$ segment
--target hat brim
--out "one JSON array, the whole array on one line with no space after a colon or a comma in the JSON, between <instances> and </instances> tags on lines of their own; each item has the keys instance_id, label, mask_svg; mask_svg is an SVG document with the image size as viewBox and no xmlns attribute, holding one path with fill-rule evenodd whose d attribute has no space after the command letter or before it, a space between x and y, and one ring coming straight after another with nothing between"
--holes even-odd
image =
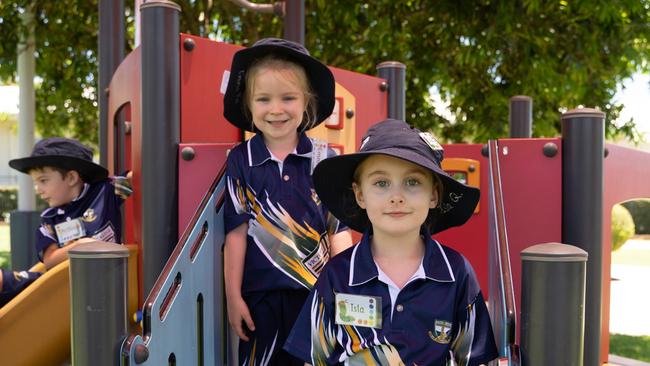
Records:
<instances>
[{"instance_id":1,"label":"hat brim","mask_svg":"<svg viewBox=\"0 0 650 366\"><path fill-rule=\"evenodd\" d=\"M93 183L104 179L108 177L108 170L100 165L87 160L74 157L59 155L43 155L41 156L36 156L10 160L9 163L10 167L27 174L33 169L45 167L54 167L77 171L80 175L83 181L87 183Z\"/></svg>"},{"instance_id":2,"label":"hat brim","mask_svg":"<svg viewBox=\"0 0 650 366\"><path fill-rule=\"evenodd\" d=\"M294 60L304 68L313 92L316 96L317 110L316 121L310 126L299 125L299 131L306 128L310 129L321 123L332 114L335 102L335 83L333 75L327 66L312 57L289 48L275 45L260 45L238 51L233 58L228 85L224 97L224 116L230 123L243 130L254 132L253 124L244 113L243 107L245 95L246 72L255 61L269 54L278 54Z\"/></svg>"},{"instance_id":3,"label":"hat brim","mask_svg":"<svg viewBox=\"0 0 650 366\"><path fill-rule=\"evenodd\" d=\"M414 163L430 171L439 177L443 186L443 194L437 207L430 210L426 223L427 229L432 235L448 228L464 224L472 215L474 210L480 199L480 191L476 188L465 185L450 176L435 164L415 152L399 148L389 148L378 151L366 151L332 157L324 160L318 164L314 171L313 178L315 187L320 199L332 214L349 227L356 231L363 233L369 228L370 223L365 210L352 210L350 205L356 203L352 189L353 175L358 165L368 156L379 154L390 156Z\"/></svg>"}]
</instances>

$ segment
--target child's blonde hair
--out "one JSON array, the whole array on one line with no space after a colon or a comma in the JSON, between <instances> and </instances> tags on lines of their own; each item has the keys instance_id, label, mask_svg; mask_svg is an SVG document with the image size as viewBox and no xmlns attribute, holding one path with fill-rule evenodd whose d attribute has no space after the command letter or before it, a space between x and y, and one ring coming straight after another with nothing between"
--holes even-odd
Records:
<instances>
[{"instance_id":1,"label":"child's blonde hair","mask_svg":"<svg viewBox=\"0 0 650 366\"><path fill-rule=\"evenodd\" d=\"M251 121L251 129L255 130L250 109L250 103L254 90L254 85L255 79L261 69L269 69L277 71L288 71L294 76L299 88L303 91L306 103L301 125L299 127L299 132L305 131L311 128L316 124L317 112L317 103L316 96L313 92L304 68L294 61L271 54L259 59L252 64L246 75L245 85L246 85L245 95L242 105L244 115Z\"/></svg>"}]
</instances>

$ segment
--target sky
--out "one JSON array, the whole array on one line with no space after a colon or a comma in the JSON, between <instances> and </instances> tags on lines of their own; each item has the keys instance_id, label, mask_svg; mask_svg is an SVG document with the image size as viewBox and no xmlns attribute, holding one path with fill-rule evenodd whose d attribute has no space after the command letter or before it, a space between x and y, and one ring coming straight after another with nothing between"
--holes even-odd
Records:
<instances>
[{"instance_id":1,"label":"sky","mask_svg":"<svg viewBox=\"0 0 650 366\"><path fill-rule=\"evenodd\" d=\"M640 131L644 132L646 136L646 140L650 142L650 112L648 106L650 102L650 74L634 74L632 78L626 81L615 96L615 100L625 105L620 117L622 121L626 121L631 117L633 117ZM14 114L18 114L18 90L17 86L0 86L0 112Z\"/></svg>"}]
</instances>

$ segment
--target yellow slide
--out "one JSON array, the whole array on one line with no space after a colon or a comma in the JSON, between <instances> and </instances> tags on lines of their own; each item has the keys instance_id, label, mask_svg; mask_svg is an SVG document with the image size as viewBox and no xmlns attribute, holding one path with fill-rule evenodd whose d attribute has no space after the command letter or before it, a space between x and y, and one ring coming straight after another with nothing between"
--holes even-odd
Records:
<instances>
[{"instance_id":1,"label":"yellow slide","mask_svg":"<svg viewBox=\"0 0 650 366\"><path fill-rule=\"evenodd\" d=\"M46 272L43 263L36 264L31 270L45 273L8 303L0 309L0 363L5 366L61 365L70 359L70 300L69 277L69 261L66 260ZM134 314L137 309L137 295L138 291L137 274L137 245L126 245L129 249L128 268L128 314Z\"/></svg>"}]
</instances>

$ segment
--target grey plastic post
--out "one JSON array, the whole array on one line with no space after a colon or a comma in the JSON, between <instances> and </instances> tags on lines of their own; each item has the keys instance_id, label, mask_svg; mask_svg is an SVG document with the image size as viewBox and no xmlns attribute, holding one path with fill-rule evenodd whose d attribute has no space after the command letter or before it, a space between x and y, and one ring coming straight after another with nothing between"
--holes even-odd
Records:
<instances>
[{"instance_id":1,"label":"grey plastic post","mask_svg":"<svg viewBox=\"0 0 650 366\"><path fill-rule=\"evenodd\" d=\"M522 265L521 326L521 350L523 365L530 366L583 366L583 353L585 329L585 314L584 310L585 300L585 287L587 252L577 247L559 243L548 243L530 246L521 252Z\"/></svg>"},{"instance_id":2,"label":"grey plastic post","mask_svg":"<svg viewBox=\"0 0 650 366\"><path fill-rule=\"evenodd\" d=\"M584 358L586 366L600 366L602 290L602 257L603 193L604 188L603 177L604 153L604 113L594 109L582 108L569 111L562 115L562 136L563 140L562 151L562 242L576 246L589 252L589 260L587 267L585 321L585 333Z\"/></svg>"},{"instance_id":3,"label":"grey plastic post","mask_svg":"<svg viewBox=\"0 0 650 366\"><path fill-rule=\"evenodd\" d=\"M305 41L304 12L304 0L286 0L284 3L285 10L284 21L284 38L304 45Z\"/></svg>"},{"instance_id":4,"label":"grey plastic post","mask_svg":"<svg viewBox=\"0 0 650 366\"><path fill-rule=\"evenodd\" d=\"M16 271L20 271L28 269L38 262L35 246L36 231L40 223L40 214L36 211L25 211L15 210L10 212L10 235L11 257L11 268Z\"/></svg>"},{"instance_id":5,"label":"grey plastic post","mask_svg":"<svg viewBox=\"0 0 650 366\"><path fill-rule=\"evenodd\" d=\"M107 167L108 155L108 128L113 128L112 121L108 121L108 96L105 91L108 86L115 71L124 57L124 5L123 0L99 0L98 6L99 16L98 49L98 95L99 109L99 141L100 163L102 166Z\"/></svg>"},{"instance_id":6,"label":"grey plastic post","mask_svg":"<svg viewBox=\"0 0 650 366\"><path fill-rule=\"evenodd\" d=\"M406 66L402 63L395 61L386 61L377 65L378 75L379 77L387 80L388 86L388 117L401 120L405 120L405 84Z\"/></svg>"},{"instance_id":7,"label":"grey plastic post","mask_svg":"<svg viewBox=\"0 0 650 366\"><path fill-rule=\"evenodd\" d=\"M509 118L510 134L510 138L530 138L532 135L532 115L533 105L532 98L528 96L514 96L510 98Z\"/></svg>"},{"instance_id":8,"label":"grey plastic post","mask_svg":"<svg viewBox=\"0 0 650 366\"><path fill-rule=\"evenodd\" d=\"M73 247L68 253L70 259L71 333L72 348L71 359L73 365L80 365L111 366L119 364L120 346L127 331L127 260L129 253L127 248L118 244L103 242L94 242Z\"/></svg>"},{"instance_id":9,"label":"grey plastic post","mask_svg":"<svg viewBox=\"0 0 650 366\"><path fill-rule=\"evenodd\" d=\"M144 255L142 260L143 272L143 293L149 293L178 239L177 199L178 187L176 172L178 164L178 146L180 138L180 55L179 17L180 8L176 3L165 0L147 1L140 6L142 23L141 63L142 103L141 111L142 115L141 173L142 211L142 242Z\"/></svg>"}]
</instances>

